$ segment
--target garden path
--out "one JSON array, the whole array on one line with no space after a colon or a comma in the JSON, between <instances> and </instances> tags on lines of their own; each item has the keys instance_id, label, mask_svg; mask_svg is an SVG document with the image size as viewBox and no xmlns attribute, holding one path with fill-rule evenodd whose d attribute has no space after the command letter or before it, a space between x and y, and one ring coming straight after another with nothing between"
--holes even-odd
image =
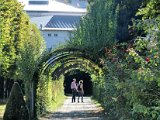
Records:
<instances>
[{"instance_id":1,"label":"garden path","mask_svg":"<svg viewBox=\"0 0 160 120\"><path fill-rule=\"evenodd\" d=\"M101 107L93 102L91 99L91 97L84 97L84 101L85 102L81 103L82 102L78 103L77 102L73 103L71 101L71 97L67 97L65 101L64 102L64 103L58 110L53 113L50 113L46 116L40 119L41 120L106 120L104 116L102 107Z\"/></svg>"}]
</instances>

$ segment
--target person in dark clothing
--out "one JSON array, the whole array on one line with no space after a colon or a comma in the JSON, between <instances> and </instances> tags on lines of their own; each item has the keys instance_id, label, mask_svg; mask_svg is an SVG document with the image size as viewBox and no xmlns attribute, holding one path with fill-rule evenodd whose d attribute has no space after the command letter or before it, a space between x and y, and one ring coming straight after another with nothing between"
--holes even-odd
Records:
<instances>
[{"instance_id":1,"label":"person in dark clothing","mask_svg":"<svg viewBox=\"0 0 160 120\"><path fill-rule=\"evenodd\" d=\"M81 102L83 102L84 89L83 88L83 80L80 80L77 88L78 92L78 103L79 101L80 96L81 98Z\"/></svg>"}]
</instances>

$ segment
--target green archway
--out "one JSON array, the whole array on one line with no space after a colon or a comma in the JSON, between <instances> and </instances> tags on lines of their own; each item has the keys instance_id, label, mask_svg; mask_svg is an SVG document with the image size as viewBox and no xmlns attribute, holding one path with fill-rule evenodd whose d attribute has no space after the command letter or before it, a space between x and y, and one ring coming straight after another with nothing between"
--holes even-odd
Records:
<instances>
[{"instance_id":1,"label":"green archway","mask_svg":"<svg viewBox=\"0 0 160 120\"><path fill-rule=\"evenodd\" d=\"M84 71L89 74L90 74L91 77L95 76L99 76L103 74L99 59L99 57L97 56L91 55L93 54L86 51L78 49L66 48L63 49L59 49L48 52L42 57L41 63L40 63L34 76L35 88L34 97L35 95L34 106L34 114L41 114L42 114L44 110L45 112L48 106L49 106L48 103L51 103L47 100L53 101L52 100L56 101L58 95L64 92L63 84L64 74L65 74L70 71L77 70ZM56 91L58 92L54 94L55 95L47 95L47 92L50 92L52 94ZM62 92L59 93L59 90L60 91ZM50 83L53 82L54 84ZM62 82L59 81L63 80L62 81ZM48 88L51 87L53 88ZM63 92L62 91L63 88Z\"/></svg>"}]
</instances>

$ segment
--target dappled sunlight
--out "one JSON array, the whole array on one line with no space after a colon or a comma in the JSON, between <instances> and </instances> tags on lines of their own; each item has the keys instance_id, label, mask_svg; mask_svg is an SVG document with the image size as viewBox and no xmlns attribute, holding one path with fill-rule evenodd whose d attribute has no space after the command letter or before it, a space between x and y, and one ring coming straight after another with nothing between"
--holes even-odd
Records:
<instances>
[{"instance_id":1,"label":"dappled sunlight","mask_svg":"<svg viewBox=\"0 0 160 120\"><path fill-rule=\"evenodd\" d=\"M0 120L2 120L5 109L5 105L6 106L4 103L0 103Z\"/></svg>"},{"instance_id":2,"label":"dappled sunlight","mask_svg":"<svg viewBox=\"0 0 160 120\"><path fill-rule=\"evenodd\" d=\"M0 91L0 120L40 120L67 120L160 120L160 42L160 0L17 0L0 0ZM13 84L18 86L14 88ZM91 96L95 99L94 101Z\"/></svg>"},{"instance_id":3,"label":"dappled sunlight","mask_svg":"<svg viewBox=\"0 0 160 120\"><path fill-rule=\"evenodd\" d=\"M101 116L104 116L103 111L103 109L99 106L93 103L93 100L92 102L91 97L84 97L84 102L80 102L78 103L77 101L74 103L71 102L71 97L67 97L66 101L64 102L63 106L53 113L50 113L46 116L42 118L41 119L41 120L45 120L49 119L50 120L54 119L55 120L55 119L59 120L66 119L70 120L74 119L73 120L77 119L90 120L104 120L104 117Z\"/></svg>"}]
</instances>

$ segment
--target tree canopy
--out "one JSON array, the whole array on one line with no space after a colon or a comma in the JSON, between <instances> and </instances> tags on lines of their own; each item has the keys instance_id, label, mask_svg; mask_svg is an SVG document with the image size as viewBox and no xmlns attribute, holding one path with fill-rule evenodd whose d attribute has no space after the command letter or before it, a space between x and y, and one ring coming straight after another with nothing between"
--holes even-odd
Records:
<instances>
[{"instance_id":1,"label":"tree canopy","mask_svg":"<svg viewBox=\"0 0 160 120\"><path fill-rule=\"evenodd\" d=\"M104 47L111 46L116 43L116 36L115 38L116 33L117 19L118 9L119 7L115 5L115 1L113 0L102 0L104 1L98 0L93 1L95 2L91 2L88 8L88 14L83 17L82 18L80 24L77 29L75 33L74 32L74 36L68 43L68 45L73 45L74 47L81 48L85 49L89 51L96 52L100 50Z\"/></svg>"},{"instance_id":2,"label":"tree canopy","mask_svg":"<svg viewBox=\"0 0 160 120\"><path fill-rule=\"evenodd\" d=\"M36 26L31 24L27 15L23 10L23 6L18 2L15 0L11 0L5 1L7 0L2 0L0 4L0 51L1 51L0 58L0 69L1 75L5 76L7 78L17 79L21 79L22 77L21 71L22 72L23 72L20 65L18 61L20 61L25 58L22 57L28 57L32 55L24 56L24 51L30 50L31 48L33 55L29 60L32 61L36 62L38 58L41 54L45 47L44 41L41 36L40 33L36 27ZM26 63L29 65L30 63L31 62Z\"/></svg>"}]
</instances>

